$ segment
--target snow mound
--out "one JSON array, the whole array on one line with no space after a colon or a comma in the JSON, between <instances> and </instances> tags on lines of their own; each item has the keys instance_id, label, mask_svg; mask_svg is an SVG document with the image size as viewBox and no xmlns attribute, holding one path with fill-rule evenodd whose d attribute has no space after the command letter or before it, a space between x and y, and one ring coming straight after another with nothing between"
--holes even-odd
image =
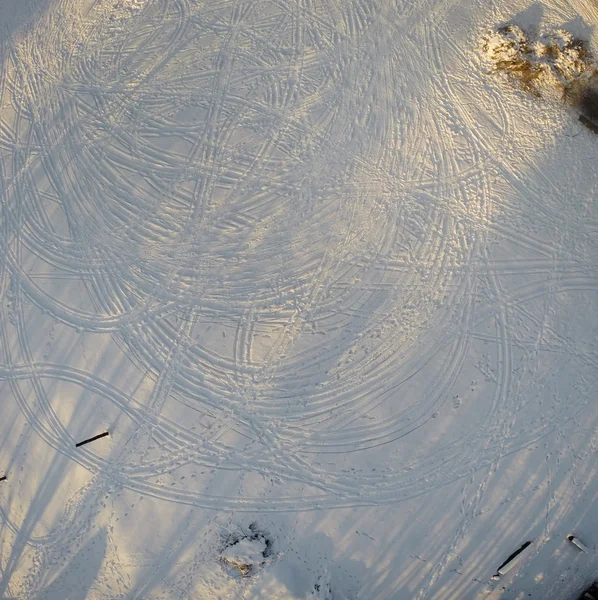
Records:
<instances>
[{"instance_id":1,"label":"snow mound","mask_svg":"<svg viewBox=\"0 0 598 600\"><path fill-rule=\"evenodd\" d=\"M482 50L493 72L505 72L520 83L525 90L541 97L557 99L574 99L579 95L580 91L598 77L598 70L586 42L575 37L568 32L562 29L536 36L513 24L508 24L497 29L483 40Z\"/></svg>"},{"instance_id":2,"label":"snow mound","mask_svg":"<svg viewBox=\"0 0 598 600\"><path fill-rule=\"evenodd\" d=\"M231 564L244 565L249 565L263 562L264 554L267 545L264 538L253 540L245 538L236 543L235 545L224 550L220 557Z\"/></svg>"},{"instance_id":3,"label":"snow mound","mask_svg":"<svg viewBox=\"0 0 598 600\"><path fill-rule=\"evenodd\" d=\"M266 558L270 555L272 543L263 533L256 531L254 523L250 527L251 534L233 540L224 548L220 554L220 558L221 562L237 568L243 576L247 575L257 567L265 564Z\"/></svg>"}]
</instances>

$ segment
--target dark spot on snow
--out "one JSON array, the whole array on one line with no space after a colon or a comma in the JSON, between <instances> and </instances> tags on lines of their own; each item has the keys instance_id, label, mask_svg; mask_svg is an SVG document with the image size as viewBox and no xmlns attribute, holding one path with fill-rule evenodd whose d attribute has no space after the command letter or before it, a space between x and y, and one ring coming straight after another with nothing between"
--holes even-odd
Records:
<instances>
[{"instance_id":1,"label":"dark spot on snow","mask_svg":"<svg viewBox=\"0 0 598 600\"><path fill-rule=\"evenodd\" d=\"M318 593L318 598L324 598L324 600L334 600L334 596L332 594L332 589L329 583L325 582L323 587L321 583L314 583L314 591ZM323 591L324 593L324 597L319 593Z\"/></svg>"},{"instance_id":2,"label":"dark spot on snow","mask_svg":"<svg viewBox=\"0 0 598 600\"><path fill-rule=\"evenodd\" d=\"M582 114L581 116L580 114L578 120L587 128L594 133L598 134L598 124L595 123L591 120Z\"/></svg>"},{"instance_id":3,"label":"dark spot on snow","mask_svg":"<svg viewBox=\"0 0 598 600\"><path fill-rule=\"evenodd\" d=\"M593 122L594 126L598 127L598 89L592 87L588 87L583 94L580 105L580 112L585 118Z\"/></svg>"},{"instance_id":4,"label":"dark spot on snow","mask_svg":"<svg viewBox=\"0 0 598 600\"><path fill-rule=\"evenodd\" d=\"M261 539L265 544L265 548L262 554L264 558L268 558L272 553L273 541L266 532L260 530L255 522L249 525L249 530L251 531L251 535L247 538L252 541L256 541Z\"/></svg>"}]
</instances>

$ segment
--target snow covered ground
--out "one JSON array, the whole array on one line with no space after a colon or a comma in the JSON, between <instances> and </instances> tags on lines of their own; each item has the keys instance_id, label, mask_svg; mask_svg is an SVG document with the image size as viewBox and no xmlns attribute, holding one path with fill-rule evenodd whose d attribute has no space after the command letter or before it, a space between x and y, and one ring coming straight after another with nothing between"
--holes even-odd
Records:
<instances>
[{"instance_id":1,"label":"snow covered ground","mask_svg":"<svg viewBox=\"0 0 598 600\"><path fill-rule=\"evenodd\" d=\"M571 598L598 576L598 170L598 140L558 98L538 99L489 69L481 50L483 37L504 21L546 30L562 27L598 49L596 1L453 0L2 0L0 9L0 432L0 491L0 599L367 600L555 600ZM516 566L496 581L491 578L507 557L529 539L533 543ZM76 449L76 443L106 431L111 435ZM566 539L572 533L589 548L585 554Z\"/></svg>"}]
</instances>

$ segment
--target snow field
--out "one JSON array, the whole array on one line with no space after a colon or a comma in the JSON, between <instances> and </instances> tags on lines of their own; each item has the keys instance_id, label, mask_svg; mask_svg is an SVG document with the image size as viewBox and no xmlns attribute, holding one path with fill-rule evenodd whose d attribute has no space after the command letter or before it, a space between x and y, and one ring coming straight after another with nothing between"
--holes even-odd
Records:
<instances>
[{"instance_id":1,"label":"snow field","mask_svg":"<svg viewBox=\"0 0 598 600\"><path fill-rule=\"evenodd\" d=\"M10 598L284 598L353 599L546 598L545 591L576 592L597 569L590 505L596 491L597 277L596 138L577 123L575 113L557 102L541 101L489 72L479 43L498 23L515 18L582 36L598 13L590 3L547 3L544 12L526 2L476 3L442 0L407 2L321 0L221 2L161 0L30 2L4 21L0 91L0 472L9 475L0 485L0 596ZM525 560L496 583L489 579L506 557L527 539L536 540ZM591 552L579 553L565 538L577 530ZM111 436L80 448L74 444L107 429Z\"/></svg>"}]
</instances>

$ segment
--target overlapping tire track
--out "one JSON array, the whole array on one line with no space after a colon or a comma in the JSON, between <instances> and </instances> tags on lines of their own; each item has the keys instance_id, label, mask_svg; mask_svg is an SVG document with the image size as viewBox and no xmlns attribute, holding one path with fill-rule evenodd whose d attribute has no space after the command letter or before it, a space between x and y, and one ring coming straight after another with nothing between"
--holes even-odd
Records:
<instances>
[{"instance_id":1,"label":"overlapping tire track","mask_svg":"<svg viewBox=\"0 0 598 600\"><path fill-rule=\"evenodd\" d=\"M10 332L2 325L4 358L0 378L8 381L22 412L45 442L104 478L93 493L113 482L159 498L211 508L286 510L396 501L448 483L547 430L566 415L561 412L517 438L509 438L509 415L520 401L508 378L514 342L505 306L549 293L544 282L505 294L498 279L507 271L486 252L490 234L499 234L534 251L551 251L544 242L500 228L491 179L496 173L525 188L537 202L550 178L530 183L500 156L504 144L512 144L513 124L504 109L492 117L502 124L499 137L488 143L463 97L481 81L465 51L437 21L419 18L414 9L359 2L304 2L202 6L191 2L146 2L140 10L115 15L92 10L55 66L40 57L34 43L16 49L1 84L12 95L15 118L0 128L0 143L13 157L2 200L0 291L12 286L20 359L10 354ZM348 474L315 462L314 455L359 453L421 433L443 411L468 357L478 324L496 318L501 361L499 386L477 427L411 464L388 467L383 476L360 470ZM31 348L25 323L32 304L68 328L110 336L156 384L147 406L77 367L40 364ZM68 431L53 410L42 379L64 379L102 396L131 417L139 428L119 456L104 460L89 450L75 454ZM306 485L313 495L260 498L210 496L195 488L168 488L152 480L155 474L174 472L184 464L206 465L219 471L263 473ZM595 274L571 275L574 258L565 247L551 271L550 294L577 289L596 290ZM214 431L200 434L168 417L168 398L178 398L215 416ZM229 355L203 339L196 324L232 325L235 340ZM46 283L76 274L85 284L90 299L66 299ZM159 445L159 457L140 461L141 438L150 434ZM252 440L244 451L219 439L230 429ZM484 310L475 307L481 285L493 288L496 302ZM31 33L40 48L61 49L66 41L45 37L42 30ZM18 382L31 381L42 415L33 411ZM404 65L418 62L426 65L425 76L412 82ZM466 83L450 75L446 57L469 73ZM553 203L541 215L549 223L559 215ZM417 397L403 393L409 380L419 382ZM519 273L540 263L505 263ZM44 277L29 274L28 262L35 261ZM390 42L399 32L406 37L402 46ZM405 24L386 25L402 12ZM588 368L594 359L579 352ZM42 65L50 76L39 79Z\"/></svg>"}]
</instances>

